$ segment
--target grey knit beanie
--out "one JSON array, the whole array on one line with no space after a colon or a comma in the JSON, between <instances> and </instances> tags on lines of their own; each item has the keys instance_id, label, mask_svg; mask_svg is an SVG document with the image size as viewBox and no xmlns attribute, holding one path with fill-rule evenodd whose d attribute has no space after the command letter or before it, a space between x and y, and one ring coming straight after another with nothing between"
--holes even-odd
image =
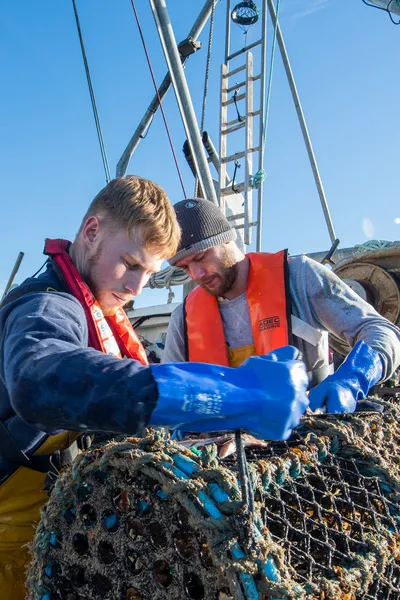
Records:
<instances>
[{"instance_id":1,"label":"grey knit beanie","mask_svg":"<svg viewBox=\"0 0 400 600\"><path fill-rule=\"evenodd\" d=\"M176 255L169 259L169 263L173 265L178 261L187 256L226 242L232 241L236 239L236 233L220 209L212 201L196 198L194 199L188 199L178 202L174 206L178 222L182 230L182 237Z\"/></svg>"}]
</instances>

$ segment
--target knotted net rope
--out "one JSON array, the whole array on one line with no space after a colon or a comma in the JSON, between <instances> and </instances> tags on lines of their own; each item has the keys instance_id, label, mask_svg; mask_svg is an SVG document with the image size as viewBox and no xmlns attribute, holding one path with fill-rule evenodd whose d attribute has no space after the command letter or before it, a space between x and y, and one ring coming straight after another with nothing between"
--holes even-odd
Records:
<instances>
[{"instance_id":1,"label":"knotted net rope","mask_svg":"<svg viewBox=\"0 0 400 600\"><path fill-rule=\"evenodd\" d=\"M270 442L267 447L246 449L250 477L255 499L253 511L242 505L236 458L218 459L216 445L206 446L202 451L186 449L161 431L149 430L145 439L125 438L100 445L79 456L73 465L60 475L44 508L32 547L33 557L28 576L29 600L128 599L167 599L226 600L230 599L393 600L400 598L400 539L399 534L400 502L400 411L395 398L388 400L374 398L374 403L384 411L337 416L307 416L288 442Z\"/></svg>"}]
</instances>

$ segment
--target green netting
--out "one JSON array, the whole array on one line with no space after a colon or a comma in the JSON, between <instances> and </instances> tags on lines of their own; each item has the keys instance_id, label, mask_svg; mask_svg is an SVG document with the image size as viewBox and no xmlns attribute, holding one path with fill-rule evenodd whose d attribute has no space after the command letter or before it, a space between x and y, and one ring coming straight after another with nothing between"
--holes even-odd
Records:
<instances>
[{"instance_id":1,"label":"green netting","mask_svg":"<svg viewBox=\"0 0 400 600\"><path fill-rule=\"evenodd\" d=\"M44 509L33 545L33 558L28 577L29 599L167 599L226 600L230 598L329 600L394 600L400 598L399 506L400 492L399 423L400 411L394 399L387 401L374 399L384 412L338 416L307 416L301 426L288 442L270 443L265 447L246 449L255 501L254 514L242 507L236 458L218 459L215 445L206 446L201 453L185 449L160 432L149 431L146 438L118 440L93 449L78 457L74 465L60 476Z\"/></svg>"}]
</instances>

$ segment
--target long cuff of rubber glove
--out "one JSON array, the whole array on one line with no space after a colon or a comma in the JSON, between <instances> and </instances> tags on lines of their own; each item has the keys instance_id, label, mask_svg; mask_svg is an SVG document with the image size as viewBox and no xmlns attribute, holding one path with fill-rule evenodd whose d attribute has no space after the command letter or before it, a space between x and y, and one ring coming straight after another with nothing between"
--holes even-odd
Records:
<instances>
[{"instance_id":1,"label":"long cuff of rubber glove","mask_svg":"<svg viewBox=\"0 0 400 600\"><path fill-rule=\"evenodd\" d=\"M158 387L159 395L158 401L149 421L150 426L164 426L173 429L201 432L205 431L234 429L237 425L234 421L244 418L250 406L257 403L244 388L240 376L235 369L214 365L199 363L167 363L160 365L151 365L152 373Z\"/></svg>"},{"instance_id":2,"label":"long cuff of rubber glove","mask_svg":"<svg viewBox=\"0 0 400 600\"><path fill-rule=\"evenodd\" d=\"M371 387L381 380L383 372L383 364L380 354L365 342L361 340L355 346L337 372L339 378L347 379L352 387L357 391L356 401L366 397Z\"/></svg>"}]
</instances>

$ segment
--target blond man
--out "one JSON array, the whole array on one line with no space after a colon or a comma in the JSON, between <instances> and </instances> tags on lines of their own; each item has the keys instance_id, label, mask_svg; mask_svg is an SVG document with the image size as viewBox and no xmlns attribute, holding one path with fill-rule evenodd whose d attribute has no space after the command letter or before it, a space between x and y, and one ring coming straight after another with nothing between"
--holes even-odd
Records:
<instances>
[{"instance_id":1,"label":"blond man","mask_svg":"<svg viewBox=\"0 0 400 600\"><path fill-rule=\"evenodd\" d=\"M286 438L298 423L308 403L305 393L307 381L304 365L293 358L289 347L284 358L276 355L252 359L241 369L222 368L200 363L149 365L144 351L123 310L123 306L141 291L152 273L159 270L164 259L175 255L180 239L180 230L172 207L162 189L150 181L133 176L112 180L97 196L89 207L74 242L47 239L44 252L48 257L45 273L31 278L7 295L0 311L0 586L2 600L21 600L25 597L24 572L29 556L25 545L32 539L40 508L47 496L43 489L90 439L84 432L108 432L131 435L141 431L146 425L180 427L187 431L229 430L240 427L262 438Z\"/></svg>"}]
</instances>

